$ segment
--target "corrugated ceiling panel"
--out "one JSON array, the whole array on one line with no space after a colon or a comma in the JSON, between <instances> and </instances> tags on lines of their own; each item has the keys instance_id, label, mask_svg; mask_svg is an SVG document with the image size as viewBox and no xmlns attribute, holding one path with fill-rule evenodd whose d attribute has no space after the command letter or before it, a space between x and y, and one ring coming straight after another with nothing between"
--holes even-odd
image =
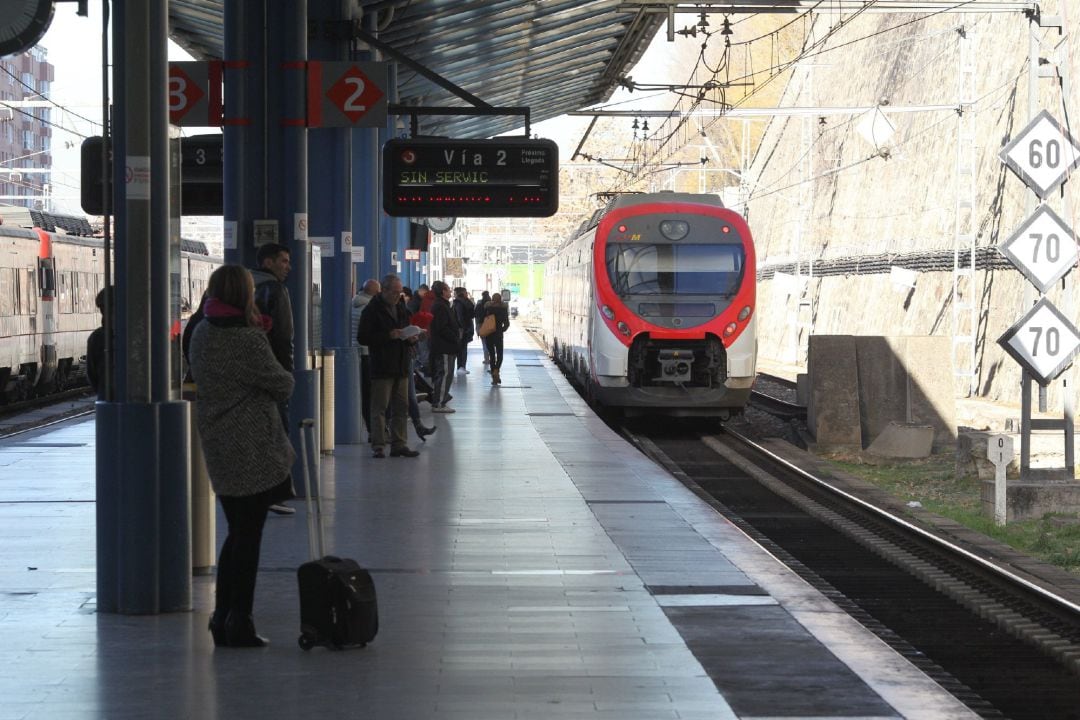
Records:
<instances>
[{"instance_id":1,"label":"corrugated ceiling panel","mask_svg":"<svg viewBox=\"0 0 1080 720\"><path fill-rule=\"evenodd\" d=\"M628 72L661 26L661 17L617 11L622 0L416 0L396 2L382 0L363 3L365 10L377 13L380 40L493 106L530 106L533 123L607 100L615 86L617 77ZM223 56L224 0L170 0L171 33L176 41L199 58L218 59ZM521 128L521 118L502 116L426 116L419 119L422 134L462 137L485 137ZM403 65L399 73L401 104L449 107L469 104Z\"/></svg>"}]
</instances>

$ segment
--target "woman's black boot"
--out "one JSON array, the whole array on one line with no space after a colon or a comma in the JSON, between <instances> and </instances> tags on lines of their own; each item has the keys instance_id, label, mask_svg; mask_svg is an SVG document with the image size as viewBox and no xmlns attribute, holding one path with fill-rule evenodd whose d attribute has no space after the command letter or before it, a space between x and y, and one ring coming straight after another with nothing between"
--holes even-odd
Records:
<instances>
[{"instance_id":1,"label":"woman's black boot","mask_svg":"<svg viewBox=\"0 0 1080 720\"><path fill-rule=\"evenodd\" d=\"M209 623L209 630L212 635L214 643L216 647L223 647L228 646L226 630L226 612L216 611L211 615Z\"/></svg>"},{"instance_id":2,"label":"woman's black boot","mask_svg":"<svg viewBox=\"0 0 1080 720\"><path fill-rule=\"evenodd\" d=\"M264 647L269 644L269 639L259 636L256 632L252 616L234 613L230 613L225 625L227 643L228 647Z\"/></svg>"},{"instance_id":3,"label":"woman's black boot","mask_svg":"<svg viewBox=\"0 0 1080 720\"><path fill-rule=\"evenodd\" d=\"M426 436L434 433L437 428L434 426L430 427L426 427L419 421L414 422L414 428L417 435L422 441L426 442Z\"/></svg>"}]
</instances>

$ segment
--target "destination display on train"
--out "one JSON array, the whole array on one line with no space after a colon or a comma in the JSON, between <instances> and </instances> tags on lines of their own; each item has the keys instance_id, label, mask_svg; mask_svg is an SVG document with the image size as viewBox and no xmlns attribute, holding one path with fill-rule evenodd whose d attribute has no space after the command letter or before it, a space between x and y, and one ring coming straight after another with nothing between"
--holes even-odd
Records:
<instances>
[{"instance_id":1,"label":"destination display on train","mask_svg":"<svg viewBox=\"0 0 1080 720\"><path fill-rule=\"evenodd\" d=\"M399 217L544 217L554 215L558 208L558 147L553 141L545 139L511 138L468 140L436 138L418 138L409 140L397 139L387 142L383 148L383 185L384 209L388 215Z\"/></svg>"}]
</instances>

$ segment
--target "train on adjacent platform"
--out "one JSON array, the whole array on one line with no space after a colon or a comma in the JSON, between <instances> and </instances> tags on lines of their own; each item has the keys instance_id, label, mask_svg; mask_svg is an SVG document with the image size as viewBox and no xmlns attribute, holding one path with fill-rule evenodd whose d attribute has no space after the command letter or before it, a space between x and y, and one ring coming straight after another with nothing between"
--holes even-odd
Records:
<instances>
[{"instance_id":1,"label":"train on adjacent platform","mask_svg":"<svg viewBox=\"0 0 1080 720\"><path fill-rule=\"evenodd\" d=\"M104 245L102 239L48 231L39 227L18 227L6 221L0 225L0 402L20 400L66 388L83 375L87 337L100 323L100 314L95 305L96 296L104 284ZM220 261L209 257L204 244L184 241L185 250L181 251L180 302L182 312L200 299L210 274Z\"/></svg>"},{"instance_id":2,"label":"train on adjacent platform","mask_svg":"<svg viewBox=\"0 0 1080 720\"><path fill-rule=\"evenodd\" d=\"M744 410L756 376L756 258L751 232L745 220L714 195L663 192L619 195L581 226L574 236L561 245L545 267L542 334L553 358L583 390L588 400L633 415L707 416L723 420Z\"/></svg>"}]
</instances>

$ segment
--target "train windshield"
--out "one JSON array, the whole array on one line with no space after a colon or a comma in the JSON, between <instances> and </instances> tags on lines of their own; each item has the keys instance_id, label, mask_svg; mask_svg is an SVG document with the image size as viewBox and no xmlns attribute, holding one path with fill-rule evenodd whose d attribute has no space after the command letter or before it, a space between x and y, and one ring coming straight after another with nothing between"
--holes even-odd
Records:
<instances>
[{"instance_id":1,"label":"train windshield","mask_svg":"<svg viewBox=\"0 0 1080 720\"><path fill-rule=\"evenodd\" d=\"M609 278L616 293L621 296L634 295L720 295L733 297L740 286L744 269L745 257L744 248L738 244L670 244L612 243L607 246L606 259Z\"/></svg>"}]
</instances>

